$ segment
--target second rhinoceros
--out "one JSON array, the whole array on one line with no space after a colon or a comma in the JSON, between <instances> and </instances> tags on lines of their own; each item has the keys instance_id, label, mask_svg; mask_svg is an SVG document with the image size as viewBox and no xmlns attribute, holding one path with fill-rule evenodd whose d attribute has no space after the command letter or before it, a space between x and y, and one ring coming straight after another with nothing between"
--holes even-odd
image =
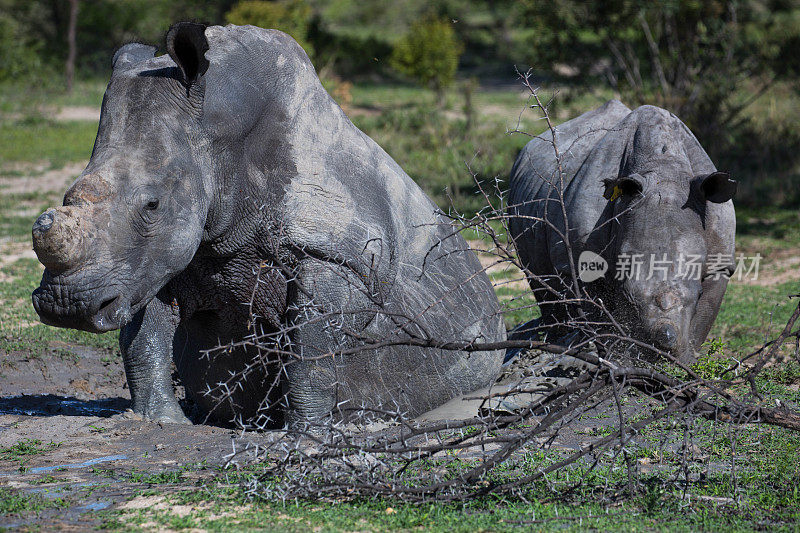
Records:
<instances>
[{"instance_id":1,"label":"second rhinoceros","mask_svg":"<svg viewBox=\"0 0 800 533\"><path fill-rule=\"evenodd\" d=\"M323 88L304 50L285 33L248 26L210 26L179 22L167 33L167 55L155 57L156 48L135 43L121 48L114 56L112 77L104 97L99 130L89 165L66 193L63 207L47 210L33 226L33 245L46 270L32 302L44 323L96 332L121 328L120 343L134 411L150 419L187 422L172 389L171 366L174 361L183 386L202 411L223 420L259 418L273 425L296 424L345 408L376 407L415 415L492 381L500 369L502 351L470 351L469 343L503 341L506 335L493 289L473 252L422 191L378 145L356 128ZM267 338L275 342L266 359L260 358ZM204 392L224 388L223 400ZM231 346L208 357L207 351L220 345Z\"/></svg>"},{"instance_id":2,"label":"second rhinoceros","mask_svg":"<svg viewBox=\"0 0 800 533\"><path fill-rule=\"evenodd\" d=\"M589 306L582 318L571 299L582 290L603 302L613 319L627 327L634 337L689 362L706 338L716 316L734 266L735 213L732 201L737 185L726 173L718 172L699 142L682 121L664 109L645 105L633 111L614 99L602 107L555 127L555 148L550 133L530 141L519 155L511 172L509 202L511 234L522 263L528 268L531 286L542 311L543 324L563 333L578 320L597 318L598 307Z\"/></svg>"}]
</instances>

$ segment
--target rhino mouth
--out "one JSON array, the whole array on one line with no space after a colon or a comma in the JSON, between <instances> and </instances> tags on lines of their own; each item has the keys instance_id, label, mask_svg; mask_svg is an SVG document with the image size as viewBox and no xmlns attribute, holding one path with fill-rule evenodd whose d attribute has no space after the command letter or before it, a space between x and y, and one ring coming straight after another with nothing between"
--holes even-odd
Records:
<instances>
[{"instance_id":1,"label":"rhino mouth","mask_svg":"<svg viewBox=\"0 0 800 533\"><path fill-rule=\"evenodd\" d=\"M117 287L105 287L94 289L83 289L71 280L63 279L59 276L54 276L45 269L41 284L32 294L32 303L42 322L52 326L81 330L94 333L101 333L121 328L131 320L133 311L130 301L122 296L122 292Z\"/></svg>"}]
</instances>

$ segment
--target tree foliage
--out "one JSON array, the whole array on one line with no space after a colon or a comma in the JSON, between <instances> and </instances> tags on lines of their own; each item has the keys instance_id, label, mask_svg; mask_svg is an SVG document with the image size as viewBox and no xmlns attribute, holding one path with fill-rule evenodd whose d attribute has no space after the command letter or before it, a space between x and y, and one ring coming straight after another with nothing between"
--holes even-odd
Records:
<instances>
[{"instance_id":1,"label":"tree foliage","mask_svg":"<svg viewBox=\"0 0 800 533\"><path fill-rule=\"evenodd\" d=\"M731 139L721 137L735 126L743 111L777 80L788 75L796 76L798 60L794 51L800 42L800 3L795 0L689 0L675 1L617 0L591 5L575 0L524 0L520 12L521 21L537 30L532 48L540 60L565 62L579 69L583 75L601 74L632 104L656 104L671 110L683 119L702 141L707 141L713 151Z\"/></svg>"},{"instance_id":2,"label":"tree foliage","mask_svg":"<svg viewBox=\"0 0 800 533\"><path fill-rule=\"evenodd\" d=\"M392 66L401 73L417 81L420 85L432 87L441 98L444 89L453 82L463 48L457 38L450 22L445 19L428 16L413 24L407 34L396 44L391 59Z\"/></svg>"},{"instance_id":3,"label":"tree foliage","mask_svg":"<svg viewBox=\"0 0 800 533\"><path fill-rule=\"evenodd\" d=\"M78 76L95 75L106 76L110 70L112 53L121 45L132 42L161 43L170 25L178 20L194 20L213 23L220 22L224 13L230 8L234 0L79 0L76 41L76 70ZM68 0L0 0L0 41L2 48L0 55L0 70L11 64L16 77L43 76L43 72L62 72L68 51L67 38L70 6ZM60 76L50 78L62 80Z\"/></svg>"},{"instance_id":4,"label":"tree foliage","mask_svg":"<svg viewBox=\"0 0 800 533\"><path fill-rule=\"evenodd\" d=\"M41 43L34 41L30 43L17 20L5 13L0 13L0 82L12 81L32 78L41 73L41 61L38 53Z\"/></svg>"}]
</instances>

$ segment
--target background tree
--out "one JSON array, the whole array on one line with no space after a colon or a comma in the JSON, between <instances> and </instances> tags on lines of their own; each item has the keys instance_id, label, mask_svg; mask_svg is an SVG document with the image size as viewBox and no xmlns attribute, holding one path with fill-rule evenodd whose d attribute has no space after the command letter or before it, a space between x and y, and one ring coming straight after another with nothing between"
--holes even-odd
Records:
<instances>
[{"instance_id":1,"label":"background tree","mask_svg":"<svg viewBox=\"0 0 800 533\"><path fill-rule=\"evenodd\" d=\"M69 0L69 13L67 37L68 51L67 59L65 67L67 92L72 92L74 77L76 54L76 34L77 20L79 8L78 0Z\"/></svg>"},{"instance_id":2,"label":"background tree","mask_svg":"<svg viewBox=\"0 0 800 533\"><path fill-rule=\"evenodd\" d=\"M617 0L590 5L576 0L522 0L519 9L521 24L533 29L529 61L540 67L559 61L575 68L583 84L609 83L628 105L655 104L670 110L686 122L718 165L741 175L765 172L763 181L773 183L775 172L796 168L799 162L796 149L784 150L789 146L796 146L800 137L782 124L755 121L745 111L779 81L797 81L797 47L800 42L800 3L796 0L743 0L673 1ZM757 198L761 194L745 189L740 192ZM768 193L773 196L774 187L770 184Z\"/></svg>"},{"instance_id":3,"label":"background tree","mask_svg":"<svg viewBox=\"0 0 800 533\"><path fill-rule=\"evenodd\" d=\"M463 48L456 35L449 20L428 16L413 24L409 31L396 45L391 57L391 64L398 72L413 79L422 86L430 86L435 91L440 105L444 100L444 89L453 82Z\"/></svg>"},{"instance_id":4,"label":"background tree","mask_svg":"<svg viewBox=\"0 0 800 533\"><path fill-rule=\"evenodd\" d=\"M29 81L41 74L43 67L40 53L43 43L30 35L25 28L11 8L10 2L0 2L0 82L14 82L22 80Z\"/></svg>"}]
</instances>

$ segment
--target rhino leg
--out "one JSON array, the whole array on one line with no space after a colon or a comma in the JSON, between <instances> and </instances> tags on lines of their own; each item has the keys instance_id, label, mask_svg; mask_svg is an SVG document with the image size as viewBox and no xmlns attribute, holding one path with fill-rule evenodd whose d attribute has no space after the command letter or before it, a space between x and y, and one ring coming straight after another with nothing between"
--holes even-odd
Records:
<instances>
[{"instance_id":1,"label":"rhino leg","mask_svg":"<svg viewBox=\"0 0 800 533\"><path fill-rule=\"evenodd\" d=\"M552 342L570 332L569 324L572 309L566 304L558 301L567 298L568 290L562 281L557 276L550 276L546 283L533 278L529 278L529 284L540 309L541 315L539 326L547 339Z\"/></svg>"},{"instance_id":2,"label":"rhino leg","mask_svg":"<svg viewBox=\"0 0 800 533\"><path fill-rule=\"evenodd\" d=\"M297 293L294 299L296 312L293 322L299 325L293 337L293 350L297 357L286 362L285 369L286 376L285 389L288 406L286 421L289 427L301 427L307 421L321 418L332 412L341 401L346 401L350 395L337 367L343 364L339 356L329 355L348 347L353 344L344 330L362 331L375 315L371 310L376 306L368 296L364 283L349 268L317 259L304 259L301 265Z\"/></svg>"},{"instance_id":3,"label":"rhino leg","mask_svg":"<svg viewBox=\"0 0 800 533\"><path fill-rule=\"evenodd\" d=\"M695 351L699 350L706 339L713 325L725 294L728 282L728 278L721 276L719 280L709 279L702 283L703 292L698 302L692 325L691 339L692 345ZM696 359L693 354L685 354L681 357L681 361L685 363L693 363Z\"/></svg>"},{"instance_id":4,"label":"rhino leg","mask_svg":"<svg viewBox=\"0 0 800 533\"><path fill-rule=\"evenodd\" d=\"M177 401L172 387L171 368L173 353L173 339L179 320L178 312L168 303L169 299L162 292L133 317L132 321L121 330L120 343L127 380L131 395L134 412L150 420L164 422L190 424Z\"/></svg>"}]
</instances>

